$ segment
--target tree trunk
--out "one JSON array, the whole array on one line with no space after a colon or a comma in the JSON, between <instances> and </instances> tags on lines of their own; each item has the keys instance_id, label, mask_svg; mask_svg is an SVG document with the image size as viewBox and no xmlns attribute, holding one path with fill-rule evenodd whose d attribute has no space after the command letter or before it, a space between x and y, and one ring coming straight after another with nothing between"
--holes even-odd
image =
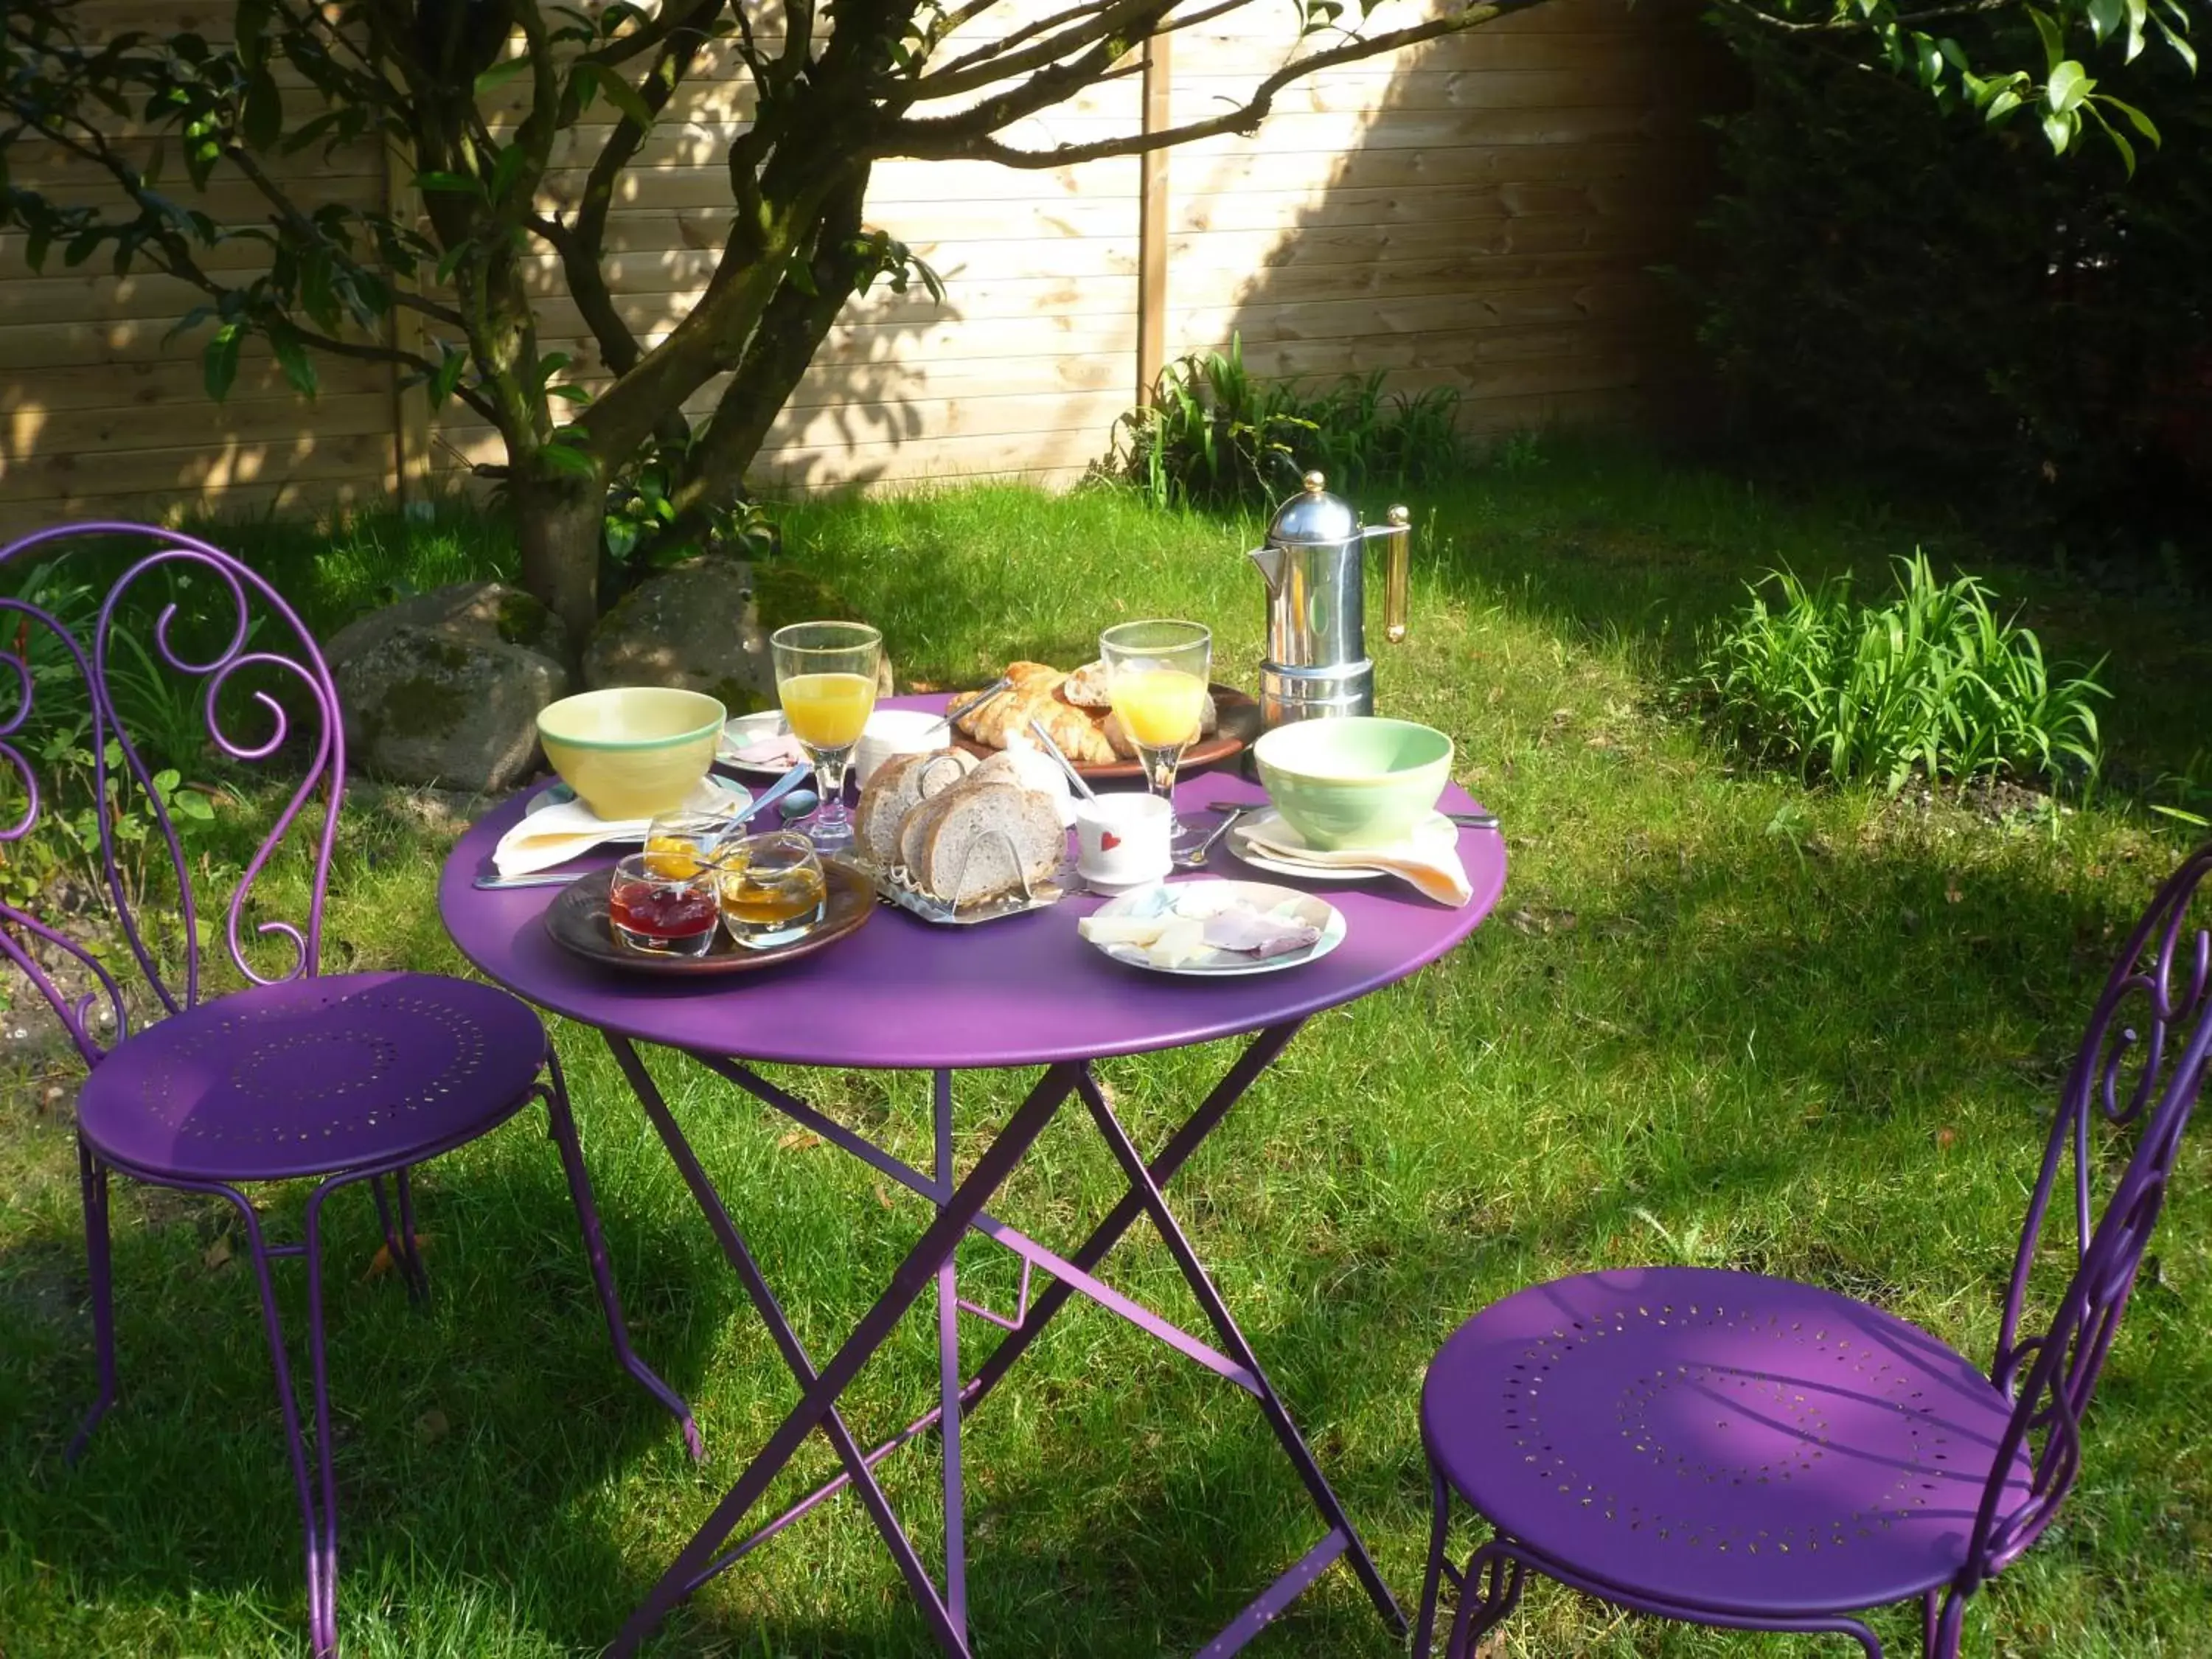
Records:
<instances>
[{"instance_id":1,"label":"tree trunk","mask_svg":"<svg viewBox=\"0 0 2212 1659\"><path fill-rule=\"evenodd\" d=\"M520 554L521 586L550 609L566 628L573 653L579 657L598 619L597 582L605 493L597 482L580 479L535 480L516 477L513 489Z\"/></svg>"}]
</instances>

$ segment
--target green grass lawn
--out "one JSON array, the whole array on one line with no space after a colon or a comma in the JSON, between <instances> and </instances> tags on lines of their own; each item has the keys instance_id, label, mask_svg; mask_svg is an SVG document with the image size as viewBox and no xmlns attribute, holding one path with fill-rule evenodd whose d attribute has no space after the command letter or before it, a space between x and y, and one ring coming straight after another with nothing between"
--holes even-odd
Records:
<instances>
[{"instance_id":1,"label":"green grass lawn","mask_svg":"<svg viewBox=\"0 0 2212 1659\"><path fill-rule=\"evenodd\" d=\"M1876 1300L1984 1358L2047 1112L2118 934L2184 847L2179 831L2117 793L2085 811L2004 817L1742 772L1689 727L1664 693L1703 625L1771 563L1886 582L1883 562L1918 542L1988 576L2063 659L2110 655L2115 773L2143 781L2185 768L2211 714L2202 608L2160 590L2123 594L1981 556L1960 534L1844 499L1795 499L1634 455L1565 447L1419 502L1413 638L1381 657L1381 705L1455 734L1460 781L1505 817L1512 871L1499 908L1462 951L1393 990L1316 1018L1170 1194L1401 1595L1416 1594L1428 1520L1415 1408L1423 1364L1456 1321L1531 1279L1601 1266L1686 1261L1792 1275ZM714 1462L692 1469L669 1422L611 1363L551 1146L526 1118L429 1168L420 1182L434 1294L424 1310L368 1270L375 1237L366 1198L337 1207L327 1273L343 1517L341 1629L352 1655L541 1655L596 1652L793 1398L787 1376L605 1054L587 1030L558 1031L635 1334L651 1360L696 1401ZM73 1153L65 1121L14 1089L0 1104L0 1653L295 1654L306 1625L297 1525L252 1287L215 1204L124 1186L116 1206L123 1400L76 1471L60 1455L92 1381ZM1249 1401L1114 1321L1074 1308L969 1426L972 1623L986 1653L1132 1656L1191 1650L1319 1534ZM1111 620L1168 612L1216 624L1220 678L1250 683L1263 640L1253 525L1156 514L1112 499L977 489L902 501L812 503L786 515L788 545L884 626L902 682L974 683L1018 654L1073 665ZM2073 1658L2212 1654L2212 1133L2197 1133L2089 1426L2085 1474L2060 1522L1970 1613L1969 1653ZM834 1348L927 1215L783 1120L671 1060L656 1069L811 1347ZM846 1501L807 1520L694 1598L653 1650L670 1655L919 1655L933 1650L861 1510ZM437 838L388 803L351 810L334 884L330 965L459 966L434 914ZM304 534L245 533L323 625L400 580L447 580L497 561L468 523L364 522L326 560ZM1636 1621L1539 1584L1499 1649L1516 1656L1813 1654L1849 1648ZM1109 1157L1075 1113L1054 1126L1000 1212L1048 1243L1073 1242L1118 1190ZM917 1163L927 1161L927 1079L828 1071L796 1076L803 1091ZM1249 1651L1376 1659L1399 1650L1338 1569ZM1219 1047L1103 1067L1140 1142L1154 1144L1229 1061ZM933 1332L914 1316L861 1381L849 1417L863 1439L903 1423L934 1390ZM1194 1321L1168 1257L1138 1232L1108 1268L1122 1287ZM933 1559L936 1457L923 1443L884 1466L889 1490ZM958 1103L964 1159L984 1144L1027 1076L974 1081ZM980 1242L962 1255L983 1298L1010 1305L1014 1274ZM832 1466L818 1439L772 1498L789 1498ZM271 1224L296 1222L300 1194L275 1193ZM1895 1618L1881 1632L1909 1654L1917 1631Z\"/></svg>"}]
</instances>

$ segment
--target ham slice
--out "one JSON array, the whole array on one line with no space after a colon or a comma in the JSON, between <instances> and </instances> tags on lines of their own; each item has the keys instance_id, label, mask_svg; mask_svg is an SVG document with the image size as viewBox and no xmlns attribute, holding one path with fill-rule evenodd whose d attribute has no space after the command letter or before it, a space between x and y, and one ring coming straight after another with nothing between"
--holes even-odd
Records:
<instances>
[{"instance_id":1,"label":"ham slice","mask_svg":"<svg viewBox=\"0 0 2212 1659\"><path fill-rule=\"evenodd\" d=\"M1321 938L1320 928L1240 905L1223 910L1205 920L1204 941L1207 945L1218 950L1251 955L1261 959L1312 947Z\"/></svg>"}]
</instances>

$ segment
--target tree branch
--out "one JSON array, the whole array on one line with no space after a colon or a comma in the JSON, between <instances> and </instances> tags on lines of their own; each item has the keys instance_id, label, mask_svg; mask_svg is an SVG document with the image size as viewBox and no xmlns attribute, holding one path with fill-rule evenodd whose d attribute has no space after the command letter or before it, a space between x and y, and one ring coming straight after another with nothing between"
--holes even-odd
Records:
<instances>
[{"instance_id":1,"label":"tree branch","mask_svg":"<svg viewBox=\"0 0 2212 1659\"><path fill-rule=\"evenodd\" d=\"M1107 5L1076 7L1061 15L1087 18L1059 34L1004 56L991 48L967 55L972 65L962 69L951 64L915 82L912 97L916 102L962 96L1035 70L1047 70L1070 54L1105 40L1120 40L1124 51L1137 44L1171 10L1176 0L1111 0Z\"/></svg>"},{"instance_id":2,"label":"tree branch","mask_svg":"<svg viewBox=\"0 0 2212 1659\"><path fill-rule=\"evenodd\" d=\"M693 53L705 42L704 27L712 17L698 18L693 15L702 10L720 10L720 0L710 8L695 4L687 11L678 13L679 0L662 0L660 10L651 21L601 47L578 55L578 61L590 60L612 69L690 29L702 31L690 45Z\"/></svg>"},{"instance_id":3,"label":"tree branch","mask_svg":"<svg viewBox=\"0 0 2212 1659\"><path fill-rule=\"evenodd\" d=\"M1297 59L1260 81L1246 103L1219 116L1151 132L1034 152L1001 144L988 135L1011 120L1061 100L1074 89L1066 84L1076 65L1054 64L1012 92L954 116L896 122L884 128L883 138L868 149L870 157L908 156L921 159L983 159L1024 169L1051 168L1096 160L1143 154L1213 136L1249 132L1270 112L1273 94L1295 79L1339 64L1358 61L1473 28L1541 3L1546 0L1484 0L1452 16L1363 38Z\"/></svg>"},{"instance_id":4,"label":"tree branch","mask_svg":"<svg viewBox=\"0 0 2212 1659\"><path fill-rule=\"evenodd\" d=\"M641 356L637 342L615 307L601 263L607 221L619 174L636 155L647 130L626 115L619 119L590 168L575 219L553 243L561 256L571 293L599 346L607 368L617 376L627 373ZM727 0L692 0L679 25L672 21L639 94L649 112L658 117L689 72L710 25Z\"/></svg>"},{"instance_id":5,"label":"tree branch","mask_svg":"<svg viewBox=\"0 0 2212 1659\"><path fill-rule=\"evenodd\" d=\"M1838 15L1814 21L1803 21L1778 16L1748 0L1716 0L1729 14L1773 31L1790 34L1836 35L1864 33L1868 26L1863 19ZM2016 9L2024 0L1956 0L1956 3L1947 3L1915 12L1897 14L1892 21L1899 27L1912 27L1963 16L1984 15Z\"/></svg>"},{"instance_id":6,"label":"tree branch","mask_svg":"<svg viewBox=\"0 0 2212 1659\"><path fill-rule=\"evenodd\" d=\"M806 285L785 279L768 303L690 459L684 480L671 497L678 514L670 531L678 536L693 532L754 455L854 287L860 273L862 221L868 175L865 167L830 197L820 215Z\"/></svg>"},{"instance_id":7,"label":"tree branch","mask_svg":"<svg viewBox=\"0 0 2212 1659\"><path fill-rule=\"evenodd\" d=\"M1033 21L994 40L987 42L939 66L936 73L951 75L1002 55L1025 42L1055 28L1097 13L1096 3L1079 3L1058 13ZM970 20L994 0L981 0L981 3L963 8L963 23Z\"/></svg>"}]
</instances>

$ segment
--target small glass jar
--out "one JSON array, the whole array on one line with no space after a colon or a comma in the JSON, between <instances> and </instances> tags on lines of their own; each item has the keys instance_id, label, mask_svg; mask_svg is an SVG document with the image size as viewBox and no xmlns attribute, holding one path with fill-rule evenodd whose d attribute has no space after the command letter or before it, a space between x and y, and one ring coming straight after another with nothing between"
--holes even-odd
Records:
<instances>
[{"instance_id":1,"label":"small glass jar","mask_svg":"<svg viewBox=\"0 0 2212 1659\"><path fill-rule=\"evenodd\" d=\"M647 852L624 856L617 865L609 889L609 918L616 941L632 950L654 955L703 956L711 950L720 915L714 867L693 859ZM679 861L686 866L680 874L672 866Z\"/></svg>"},{"instance_id":2,"label":"small glass jar","mask_svg":"<svg viewBox=\"0 0 2212 1659\"><path fill-rule=\"evenodd\" d=\"M821 860L808 836L780 830L724 845L717 868L721 921L734 940L743 947L763 949L796 940L818 924L826 912L827 885Z\"/></svg>"},{"instance_id":3,"label":"small glass jar","mask_svg":"<svg viewBox=\"0 0 2212 1659\"><path fill-rule=\"evenodd\" d=\"M655 874L683 879L696 875L702 866L716 863L738 830L729 816L692 811L679 811L656 816L648 825L642 852Z\"/></svg>"}]
</instances>

